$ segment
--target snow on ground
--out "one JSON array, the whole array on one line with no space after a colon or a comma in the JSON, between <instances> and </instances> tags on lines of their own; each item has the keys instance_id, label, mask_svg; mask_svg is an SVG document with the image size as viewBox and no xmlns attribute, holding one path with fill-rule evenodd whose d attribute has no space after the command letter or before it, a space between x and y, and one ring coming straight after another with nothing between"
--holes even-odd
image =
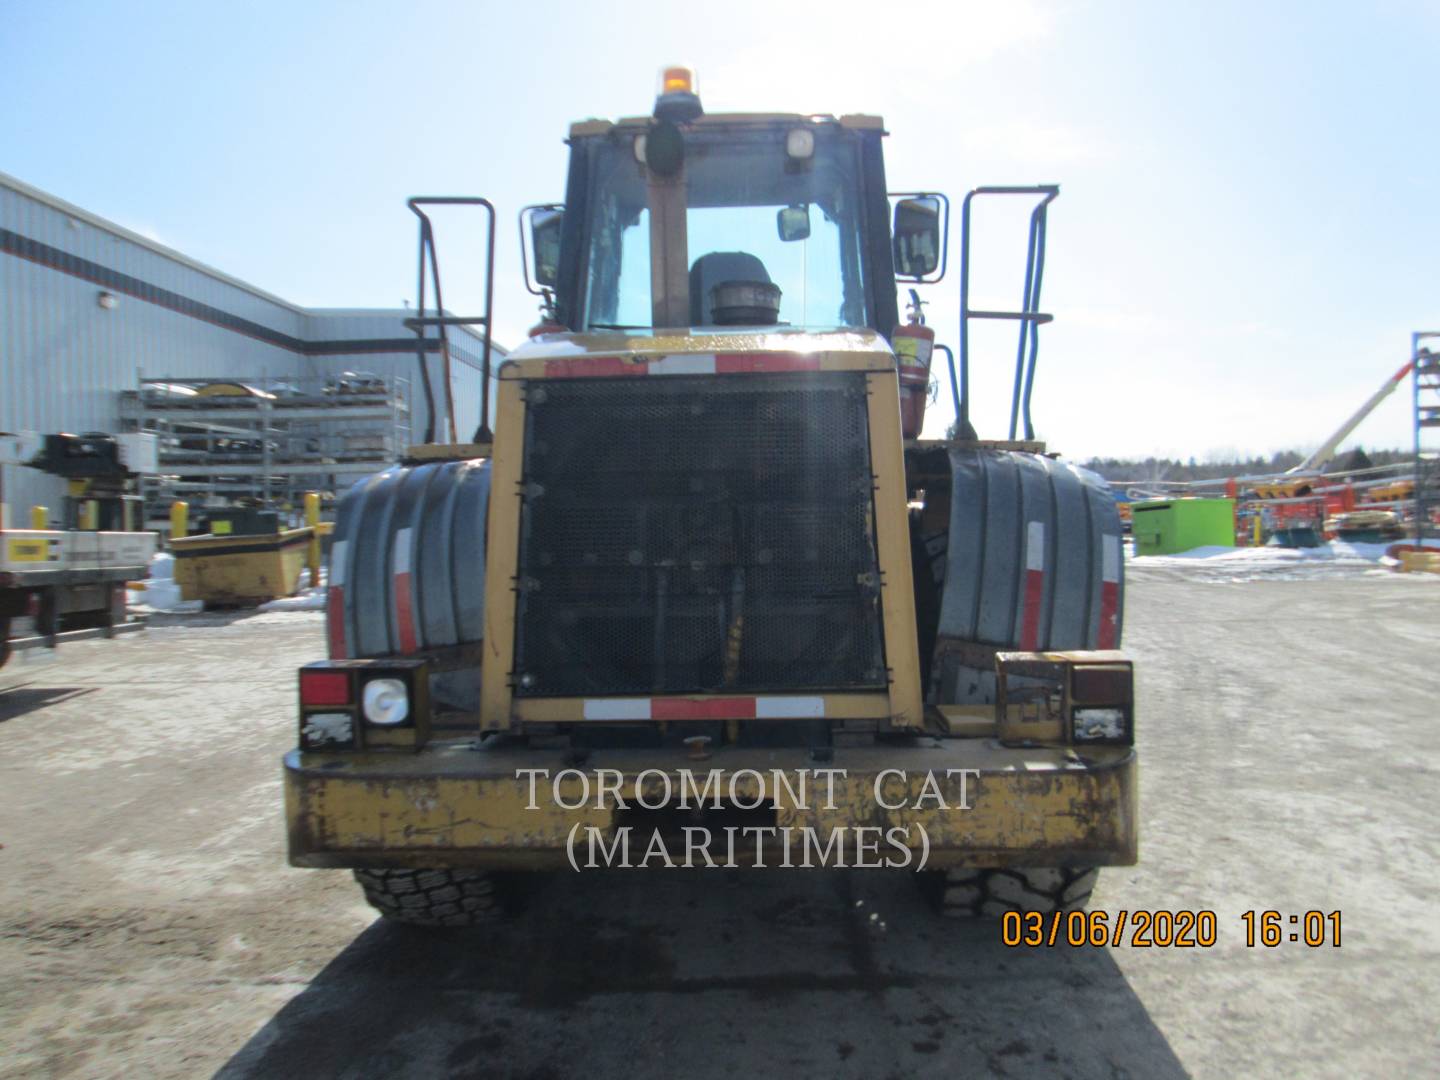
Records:
<instances>
[{"instance_id":1,"label":"snow on ground","mask_svg":"<svg viewBox=\"0 0 1440 1080\"><path fill-rule=\"evenodd\" d=\"M323 586L307 588L296 595L276 599L259 605L259 611L278 611L324 610L326 604L327 589Z\"/></svg>"},{"instance_id":2,"label":"snow on ground","mask_svg":"<svg viewBox=\"0 0 1440 1080\"><path fill-rule=\"evenodd\" d=\"M1314 548L1286 548L1275 546L1238 548L1209 546L1167 556L1133 556L1131 546L1126 547L1129 565L1136 571L1161 570L1176 572L1206 582L1244 582L1256 580L1303 580L1334 577L1377 576L1440 581L1440 575L1417 573L1404 575L1395 572L1399 561L1386 555L1395 542L1369 543L1352 543L1335 540ZM1431 540L1425 545L1440 547L1440 541Z\"/></svg>"}]
</instances>

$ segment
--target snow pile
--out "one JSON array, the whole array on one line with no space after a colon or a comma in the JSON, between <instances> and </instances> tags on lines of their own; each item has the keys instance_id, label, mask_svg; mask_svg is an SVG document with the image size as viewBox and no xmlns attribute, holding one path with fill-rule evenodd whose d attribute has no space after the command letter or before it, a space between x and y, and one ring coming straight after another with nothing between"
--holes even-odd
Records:
<instances>
[{"instance_id":1,"label":"snow pile","mask_svg":"<svg viewBox=\"0 0 1440 1080\"><path fill-rule=\"evenodd\" d=\"M275 599L259 605L259 610L268 612L281 611L304 611L325 610L328 580L328 566L322 564L319 570L318 585L310 588L308 568L302 568L292 591L292 595Z\"/></svg>"},{"instance_id":2,"label":"snow pile","mask_svg":"<svg viewBox=\"0 0 1440 1080\"><path fill-rule=\"evenodd\" d=\"M204 607L203 600L187 601L182 599L181 592L173 577L173 556L167 552L158 552L151 559L145 590L129 590L127 596L128 606L175 613L200 612Z\"/></svg>"},{"instance_id":3,"label":"snow pile","mask_svg":"<svg viewBox=\"0 0 1440 1080\"><path fill-rule=\"evenodd\" d=\"M1315 548L1287 548L1275 546L1237 548L1214 546L1199 547L1186 552L1163 556L1131 556L1129 561L1134 571L1165 570L1211 582L1242 582L1256 580L1305 580L1318 578L1375 575L1389 576L1399 561L1386 555L1394 541L1367 543L1334 540Z\"/></svg>"}]
</instances>

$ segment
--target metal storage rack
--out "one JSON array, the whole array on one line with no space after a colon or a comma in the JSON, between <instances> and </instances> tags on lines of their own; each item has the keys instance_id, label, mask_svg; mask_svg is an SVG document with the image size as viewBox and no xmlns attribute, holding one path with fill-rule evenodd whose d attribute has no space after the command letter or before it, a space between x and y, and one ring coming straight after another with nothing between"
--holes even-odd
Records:
<instances>
[{"instance_id":1,"label":"metal storage rack","mask_svg":"<svg viewBox=\"0 0 1440 1080\"><path fill-rule=\"evenodd\" d=\"M1440 428L1440 331L1416 332L1412 336L1415 476L1414 485L1416 536L1422 539L1436 532L1431 514L1440 503L1440 446L1435 445L1435 434Z\"/></svg>"},{"instance_id":2,"label":"metal storage rack","mask_svg":"<svg viewBox=\"0 0 1440 1080\"><path fill-rule=\"evenodd\" d=\"M120 415L124 430L150 432L157 437L158 473L142 482L147 521L164 521L174 499L186 499L196 507L253 506L298 512L305 491L337 492L359 477L377 471L396 461L409 443L408 379L348 372L340 375L218 379L171 376L143 378L135 390L121 392Z\"/></svg>"}]
</instances>

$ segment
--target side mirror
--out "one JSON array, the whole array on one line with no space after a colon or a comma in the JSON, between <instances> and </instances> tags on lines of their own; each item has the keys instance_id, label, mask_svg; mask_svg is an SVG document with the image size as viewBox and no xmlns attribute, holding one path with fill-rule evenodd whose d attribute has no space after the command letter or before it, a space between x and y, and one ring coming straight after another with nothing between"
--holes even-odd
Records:
<instances>
[{"instance_id":1,"label":"side mirror","mask_svg":"<svg viewBox=\"0 0 1440 1080\"><path fill-rule=\"evenodd\" d=\"M899 200L894 207L893 248L895 271L898 277L920 280L938 281L943 277L948 226L948 202L942 194L919 194ZM938 269L939 276L930 278Z\"/></svg>"},{"instance_id":2,"label":"side mirror","mask_svg":"<svg viewBox=\"0 0 1440 1080\"><path fill-rule=\"evenodd\" d=\"M809 205L786 206L777 212L777 228L780 240L790 242L807 239L811 235Z\"/></svg>"},{"instance_id":3,"label":"side mirror","mask_svg":"<svg viewBox=\"0 0 1440 1080\"><path fill-rule=\"evenodd\" d=\"M532 214L530 219L532 248L534 255L534 277L536 284L543 288L554 288L558 281L563 210L556 208L538 208Z\"/></svg>"}]
</instances>

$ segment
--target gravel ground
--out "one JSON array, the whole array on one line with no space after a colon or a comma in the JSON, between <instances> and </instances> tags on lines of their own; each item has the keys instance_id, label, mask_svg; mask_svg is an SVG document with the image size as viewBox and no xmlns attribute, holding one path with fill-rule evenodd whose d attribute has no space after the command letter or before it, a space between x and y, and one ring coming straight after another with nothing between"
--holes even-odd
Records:
<instances>
[{"instance_id":1,"label":"gravel ground","mask_svg":"<svg viewBox=\"0 0 1440 1080\"><path fill-rule=\"evenodd\" d=\"M123 639L71 644L54 660L16 659L0 679L0 1076L484 1076L488 1077L923 1076L1390 1076L1429 1073L1440 1055L1433 1003L1440 999L1440 924L1433 912L1440 860L1431 819L1440 754L1435 748L1440 579L1375 575L1236 583L1199 580L1181 568L1136 568L1130 579L1126 642L1141 664L1142 864L1102 873L1094 905L1109 910L1205 908L1218 912L1219 941L1210 949L1004 949L994 927L938 922L903 873L616 873L550 878L503 930L441 937L376 923L347 875L284 866L278 756L292 743L293 667L323 651L320 616L307 612L175 618ZM1247 949L1241 911L1343 911L1343 947Z\"/></svg>"}]
</instances>

